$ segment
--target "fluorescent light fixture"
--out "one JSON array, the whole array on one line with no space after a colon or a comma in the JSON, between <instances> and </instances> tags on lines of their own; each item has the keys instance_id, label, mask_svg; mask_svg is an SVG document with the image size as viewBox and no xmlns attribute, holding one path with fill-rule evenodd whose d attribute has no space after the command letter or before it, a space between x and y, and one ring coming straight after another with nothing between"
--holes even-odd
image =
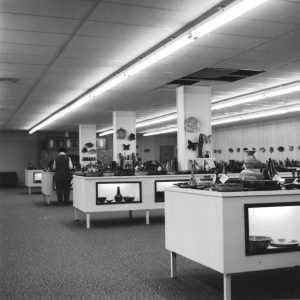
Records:
<instances>
[{"instance_id":1,"label":"fluorescent light fixture","mask_svg":"<svg viewBox=\"0 0 300 300\"><path fill-rule=\"evenodd\" d=\"M172 113L174 114L166 115L164 116L151 119L139 122L136 123L136 128L138 128L151 125L160 123L172 120L177 119L177 113Z\"/></svg>"},{"instance_id":2,"label":"fluorescent light fixture","mask_svg":"<svg viewBox=\"0 0 300 300\"><path fill-rule=\"evenodd\" d=\"M197 27L191 32L194 38L199 38L211 32L227 23L260 5L268 0L243 0L241 1L236 1L230 5L221 10L218 15L215 15L209 18Z\"/></svg>"},{"instance_id":3,"label":"fluorescent light fixture","mask_svg":"<svg viewBox=\"0 0 300 300\"><path fill-rule=\"evenodd\" d=\"M186 35L179 39L164 46L157 51L152 54L139 62L125 71L126 76L130 77L136 74L154 64L160 60L168 56L187 45L193 42L194 41L193 37L189 34L186 34Z\"/></svg>"},{"instance_id":4,"label":"fluorescent light fixture","mask_svg":"<svg viewBox=\"0 0 300 300\"><path fill-rule=\"evenodd\" d=\"M281 95L292 93L300 91L300 85L298 82L298 85L289 87L290 86L280 88L279 90L272 91L265 93L266 97L275 97Z\"/></svg>"},{"instance_id":5,"label":"fluorescent light fixture","mask_svg":"<svg viewBox=\"0 0 300 300\"><path fill-rule=\"evenodd\" d=\"M175 132L177 131L177 127L175 127L166 129L152 131L146 132L142 135L144 136L148 136L162 134L166 133Z\"/></svg>"},{"instance_id":6,"label":"fluorescent light fixture","mask_svg":"<svg viewBox=\"0 0 300 300\"><path fill-rule=\"evenodd\" d=\"M176 39L168 43L131 66L119 74L103 83L90 92L90 97L92 98L98 96L119 84L128 78L136 74L154 64L164 58L172 54L193 42L194 40L203 36L249 11L269 0L237 0L206 20L202 22L197 26L194 27ZM59 118L85 103L85 102L74 105L82 100L80 99L70 106L71 108L67 110L67 108L61 110L56 113L30 130L29 133L33 133L37 130L42 128Z\"/></svg>"},{"instance_id":7,"label":"fluorescent light fixture","mask_svg":"<svg viewBox=\"0 0 300 300\"><path fill-rule=\"evenodd\" d=\"M241 117L232 117L230 118L226 118L222 119L212 120L211 123L212 126L221 124L230 123L234 122L241 121Z\"/></svg>"},{"instance_id":8,"label":"fluorescent light fixture","mask_svg":"<svg viewBox=\"0 0 300 300\"><path fill-rule=\"evenodd\" d=\"M212 105L211 110L216 110L229 107L238 105L247 103L261 100L266 98L264 94L259 94L261 95L250 96L252 97L243 98L235 100L222 103L218 104Z\"/></svg>"},{"instance_id":9,"label":"fluorescent light fixture","mask_svg":"<svg viewBox=\"0 0 300 300\"><path fill-rule=\"evenodd\" d=\"M282 114L286 113L286 110L282 109L280 110L275 110L263 112L253 113L242 116L241 115L241 120L255 119L258 118L270 116Z\"/></svg>"},{"instance_id":10,"label":"fluorescent light fixture","mask_svg":"<svg viewBox=\"0 0 300 300\"><path fill-rule=\"evenodd\" d=\"M128 78L126 77L124 73L120 74L96 88L91 92L92 96L94 97L98 96L108 90L117 85L126 79Z\"/></svg>"},{"instance_id":11,"label":"fluorescent light fixture","mask_svg":"<svg viewBox=\"0 0 300 300\"><path fill-rule=\"evenodd\" d=\"M300 85L298 81L295 85L295 83L288 84L284 86L272 88L267 91L261 92L262 93L257 93L248 97L239 97L235 99L226 101L220 101L220 103L214 104L212 106L211 110L216 110L224 108L252 102L262 100L268 98L279 96L300 91Z\"/></svg>"},{"instance_id":12,"label":"fluorescent light fixture","mask_svg":"<svg viewBox=\"0 0 300 300\"><path fill-rule=\"evenodd\" d=\"M247 120L259 118L278 115L300 111L300 106L296 104L296 106L287 107L285 108L281 108L264 111L246 114L244 115L235 116L226 118L222 118L216 119L211 121L212 126L217 125Z\"/></svg>"},{"instance_id":13,"label":"fluorescent light fixture","mask_svg":"<svg viewBox=\"0 0 300 300\"><path fill-rule=\"evenodd\" d=\"M63 109L59 111L53 115L48 118L47 119L31 129L29 132L29 134L31 134L40 129L55 121L57 119L67 114L88 102L93 99L92 95L90 94L88 94L84 96L77 101Z\"/></svg>"},{"instance_id":14,"label":"fluorescent light fixture","mask_svg":"<svg viewBox=\"0 0 300 300\"><path fill-rule=\"evenodd\" d=\"M111 129L109 130L108 130L98 133L98 136L105 136L113 133L113 130Z\"/></svg>"}]
</instances>

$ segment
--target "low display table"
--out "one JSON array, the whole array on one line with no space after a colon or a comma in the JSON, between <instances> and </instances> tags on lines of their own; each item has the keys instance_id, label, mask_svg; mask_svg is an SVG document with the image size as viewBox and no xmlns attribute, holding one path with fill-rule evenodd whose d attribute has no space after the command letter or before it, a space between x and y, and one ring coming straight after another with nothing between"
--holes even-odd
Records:
<instances>
[{"instance_id":1,"label":"low display table","mask_svg":"<svg viewBox=\"0 0 300 300\"><path fill-rule=\"evenodd\" d=\"M180 175L157 175L113 176L90 177L75 175L73 177L73 201L75 220L78 220L78 210L86 214L86 227L90 229L90 215L95 213L115 211L128 211L131 217L133 210L145 210L146 214L146 224L149 224L149 220L150 210L164 208L164 190L176 183L183 182L187 182L191 176L190 174L184 174ZM131 200L125 198L119 202L115 201L114 197L119 186L122 196L132 197L135 199ZM211 176L213 175L197 174L196 176L198 179L205 176Z\"/></svg>"},{"instance_id":2,"label":"low display table","mask_svg":"<svg viewBox=\"0 0 300 300\"><path fill-rule=\"evenodd\" d=\"M38 169L25 169L25 186L28 187L28 194L31 195L32 188L37 187L41 188L42 184L42 170Z\"/></svg>"},{"instance_id":3,"label":"low display table","mask_svg":"<svg viewBox=\"0 0 300 300\"><path fill-rule=\"evenodd\" d=\"M265 249L252 249L249 240L249 236L266 236L275 239L282 238L300 241L300 190L232 192L223 193L219 192L174 188L169 188L165 193L165 248L170 251L171 263L171 277L176 276L176 255L178 254L211 268L223 274L224 282L224 299L231 300L231 274L245 272L300 266L300 247L276 247L270 246Z\"/></svg>"}]
</instances>

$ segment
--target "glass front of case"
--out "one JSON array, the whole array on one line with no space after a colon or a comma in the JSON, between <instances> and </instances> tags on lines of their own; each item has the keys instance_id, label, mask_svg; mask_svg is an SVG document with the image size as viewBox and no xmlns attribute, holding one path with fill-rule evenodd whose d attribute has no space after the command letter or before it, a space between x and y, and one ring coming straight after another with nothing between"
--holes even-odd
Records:
<instances>
[{"instance_id":1,"label":"glass front of case","mask_svg":"<svg viewBox=\"0 0 300 300\"><path fill-rule=\"evenodd\" d=\"M34 172L33 175L33 183L41 183L42 179L42 173L40 172Z\"/></svg>"},{"instance_id":2,"label":"glass front of case","mask_svg":"<svg viewBox=\"0 0 300 300\"><path fill-rule=\"evenodd\" d=\"M102 183L104 182L96 182L96 205L102 205L121 204L142 203L142 197L141 182L108 182Z\"/></svg>"},{"instance_id":3,"label":"glass front of case","mask_svg":"<svg viewBox=\"0 0 300 300\"><path fill-rule=\"evenodd\" d=\"M252 255L274 253L281 252L296 251L300 251L300 202L290 202L286 203L245 204L244 208L245 212L245 237L246 255Z\"/></svg>"}]
</instances>

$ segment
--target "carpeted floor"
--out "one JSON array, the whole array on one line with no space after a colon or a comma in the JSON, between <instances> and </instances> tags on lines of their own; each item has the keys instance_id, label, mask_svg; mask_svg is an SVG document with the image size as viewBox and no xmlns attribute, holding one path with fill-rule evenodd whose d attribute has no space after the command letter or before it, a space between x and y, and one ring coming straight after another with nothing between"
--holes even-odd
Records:
<instances>
[{"instance_id":1,"label":"carpeted floor","mask_svg":"<svg viewBox=\"0 0 300 300\"><path fill-rule=\"evenodd\" d=\"M221 274L182 257L178 256L178 278L170 279L169 253L164 246L164 218L163 211L150 211L150 225L145 225L145 215L143 211L133 213L133 219L128 218L128 212L92 214L91 229L85 229L85 217L80 214L80 222L73 221L73 206L59 207L55 205L47 206L42 203L42 194L34 192L29 198L26 189L0 189L0 299L138 299L197 299L212 300L223 299L223 278ZM232 279L232 299L300 299L300 268L285 269L234 275Z\"/></svg>"}]
</instances>

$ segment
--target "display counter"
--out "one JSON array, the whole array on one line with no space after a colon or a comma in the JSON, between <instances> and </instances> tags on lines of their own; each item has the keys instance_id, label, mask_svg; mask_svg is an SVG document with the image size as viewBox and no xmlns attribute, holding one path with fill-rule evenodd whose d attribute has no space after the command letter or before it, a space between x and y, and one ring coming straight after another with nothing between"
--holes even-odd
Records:
<instances>
[{"instance_id":1,"label":"display counter","mask_svg":"<svg viewBox=\"0 0 300 300\"><path fill-rule=\"evenodd\" d=\"M230 274L244 272L290 267L300 265L300 248L298 244L300 240L300 190L294 190L231 192L222 193L220 192L173 188L168 189L165 193L165 245L171 256L171 277L176 276L176 253L224 274L224 299L231 300L231 280ZM275 241L295 241L293 246L283 243L281 245L253 248L249 240L255 237L269 237Z\"/></svg>"},{"instance_id":2,"label":"display counter","mask_svg":"<svg viewBox=\"0 0 300 300\"><path fill-rule=\"evenodd\" d=\"M31 189L35 187L39 187L39 189L42 185L42 170L36 169L25 169L25 186L28 187L28 192L30 196L31 194Z\"/></svg>"},{"instance_id":3,"label":"display counter","mask_svg":"<svg viewBox=\"0 0 300 300\"><path fill-rule=\"evenodd\" d=\"M48 205L50 205L51 202L57 202L57 198L55 186L53 179L55 172L47 171L42 171L42 187L43 201ZM70 200L72 200L73 196L72 188L71 187L70 194Z\"/></svg>"},{"instance_id":4,"label":"display counter","mask_svg":"<svg viewBox=\"0 0 300 300\"><path fill-rule=\"evenodd\" d=\"M129 211L130 217L133 210L145 210L146 214L146 224L149 224L149 210L156 209L164 209L164 190L176 183L188 181L192 175L187 174L185 175L155 175L133 176L115 176L89 177L73 175L73 193L74 197L73 204L75 211L75 219L78 219L78 210L86 214L86 227L90 229L90 217L91 213L114 211ZM123 197L122 201L115 201L118 186L120 188L120 192ZM196 177L198 180L205 177L210 177L213 175L201 174L197 174Z\"/></svg>"}]
</instances>

